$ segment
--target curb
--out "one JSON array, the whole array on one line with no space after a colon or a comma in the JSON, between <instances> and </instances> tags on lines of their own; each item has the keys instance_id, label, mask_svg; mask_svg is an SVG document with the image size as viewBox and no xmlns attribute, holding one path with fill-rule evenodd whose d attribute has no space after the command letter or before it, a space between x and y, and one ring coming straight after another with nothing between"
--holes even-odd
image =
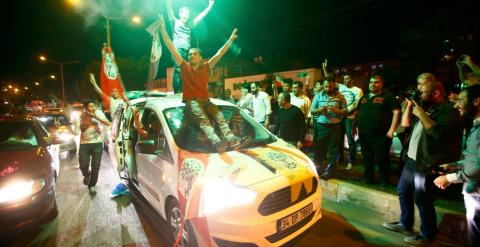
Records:
<instances>
[{"instance_id":1,"label":"curb","mask_svg":"<svg viewBox=\"0 0 480 247\"><path fill-rule=\"evenodd\" d=\"M320 179L320 185L322 189L322 196L327 199L338 202L345 201L353 204L354 206L373 211L381 215L389 222L398 221L400 216L400 208L398 196L350 183L335 179L324 180ZM439 236L445 237L465 246L468 245L467 234L467 222L464 214L451 210L439 207L434 207L436 208ZM414 228L418 231L420 227L420 222L417 208L415 206L415 223Z\"/></svg>"}]
</instances>

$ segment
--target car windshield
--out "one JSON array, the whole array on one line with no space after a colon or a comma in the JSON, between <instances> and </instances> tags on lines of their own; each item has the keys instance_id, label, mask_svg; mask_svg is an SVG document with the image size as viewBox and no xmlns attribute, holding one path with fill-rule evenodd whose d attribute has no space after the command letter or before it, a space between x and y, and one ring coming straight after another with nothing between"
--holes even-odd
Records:
<instances>
[{"instance_id":1,"label":"car windshield","mask_svg":"<svg viewBox=\"0 0 480 247\"><path fill-rule=\"evenodd\" d=\"M39 120L48 128L71 125L70 124L67 118L63 115L56 114L54 115L43 115L38 117Z\"/></svg>"},{"instance_id":2,"label":"car windshield","mask_svg":"<svg viewBox=\"0 0 480 247\"><path fill-rule=\"evenodd\" d=\"M184 106L166 109L163 113L168 124L168 126L178 146L183 149L196 152L211 153L216 153L215 149L199 126L192 121L189 117L184 117ZM230 128L237 137L245 138L245 141L241 148L248 148L268 144L276 141L276 138L265 129L262 125L258 123L246 113L237 107L231 106L218 106ZM217 135L221 136L218 128L216 126L215 130Z\"/></svg>"},{"instance_id":3,"label":"car windshield","mask_svg":"<svg viewBox=\"0 0 480 247\"><path fill-rule=\"evenodd\" d=\"M38 141L37 137L33 128L33 123L26 121L6 121L4 122L0 122L0 151L22 150L34 148L38 146Z\"/></svg>"}]
</instances>

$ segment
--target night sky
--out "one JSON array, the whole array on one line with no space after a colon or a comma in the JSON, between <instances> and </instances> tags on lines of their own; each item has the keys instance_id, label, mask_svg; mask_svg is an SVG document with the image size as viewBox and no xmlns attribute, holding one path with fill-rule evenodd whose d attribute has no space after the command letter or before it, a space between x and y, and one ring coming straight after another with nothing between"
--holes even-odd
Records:
<instances>
[{"instance_id":1,"label":"night sky","mask_svg":"<svg viewBox=\"0 0 480 247\"><path fill-rule=\"evenodd\" d=\"M237 43L243 50L238 57L250 60L261 55L266 63L279 64L288 61L300 61L307 67L320 67L324 58L328 58L331 66L346 65L393 58L397 57L397 42L399 35L415 28L420 28L428 24L434 16L444 15L448 18L457 18L462 11L475 8L471 7L474 1L455 1L365 0L216 0L215 5L210 13L194 32L206 56L211 55L223 44L235 26L239 28L239 39ZM1 14L3 19L1 23L3 34L2 65L0 71L0 79L3 83L7 80L28 80L28 75L43 76L52 72L58 74L58 66L39 63L38 54L46 54L49 58L59 61L80 60L79 64L67 66L65 72L66 80L74 80L94 60L100 60L102 43L106 41L105 26L104 20L98 15L102 9L101 5L108 6L107 14L113 16L140 14L144 20L140 26L136 26L125 20L112 21L112 45L117 57L134 57L149 56L151 40L144 28L156 18L159 12L164 12L164 0L82 0L91 3L101 3L96 7L82 11L74 8L65 0L2 0ZM189 5L197 13L207 6L208 0L174 0L174 8L177 15L179 5ZM162 67L169 64L168 56L163 56Z\"/></svg>"}]
</instances>

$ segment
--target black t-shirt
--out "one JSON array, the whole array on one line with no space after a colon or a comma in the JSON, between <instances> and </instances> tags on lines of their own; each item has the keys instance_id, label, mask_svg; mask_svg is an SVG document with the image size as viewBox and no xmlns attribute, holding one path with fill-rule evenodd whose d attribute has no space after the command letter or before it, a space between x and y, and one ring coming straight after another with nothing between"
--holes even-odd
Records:
<instances>
[{"instance_id":1,"label":"black t-shirt","mask_svg":"<svg viewBox=\"0 0 480 247\"><path fill-rule=\"evenodd\" d=\"M391 125L392 118L393 114L392 111L396 109L400 109L400 104L396 101L391 93L383 92L380 94L374 96L370 98L368 94L362 97L358 105L358 123L357 125L360 133L365 134L382 135L386 135Z\"/></svg>"},{"instance_id":2,"label":"black t-shirt","mask_svg":"<svg viewBox=\"0 0 480 247\"><path fill-rule=\"evenodd\" d=\"M278 109L277 119L275 127L274 133L279 135L281 138L290 143L295 144L299 141L304 141L305 133L305 120L304 116L302 112L297 106L291 105L291 107L287 109L281 108Z\"/></svg>"}]
</instances>

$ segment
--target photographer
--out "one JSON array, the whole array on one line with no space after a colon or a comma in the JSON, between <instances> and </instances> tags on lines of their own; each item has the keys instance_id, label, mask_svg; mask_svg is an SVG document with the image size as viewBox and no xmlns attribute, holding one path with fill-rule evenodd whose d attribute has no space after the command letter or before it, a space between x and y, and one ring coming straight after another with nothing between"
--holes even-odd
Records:
<instances>
[{"instance_id":1,"label":"photographer","mask_svg":"<svg viewBox=\"0 0 480 247\"><path fill-rule=\"evenodd\" d=\"M403 240L409 244L418 245L427 244L435 239L437 232L436 216L434 204L434 197L435 191L432 182L438 176L435 171L439 169L440 162L449 162L457 160L460 154L461 128L460 115L450 102L445 100L445 90L442 84L435 80L427 80L420 88L420 101L406 99L407 105L401 121L403 127L414 127L408 143L407 157L397 188L401 210L400 222L386 223L382 224L388 229L409 235L413 235L414 209L414 203L416 204L420 215L421 227L419 235L407 237Z\"/></svg>"}]
</instances>

